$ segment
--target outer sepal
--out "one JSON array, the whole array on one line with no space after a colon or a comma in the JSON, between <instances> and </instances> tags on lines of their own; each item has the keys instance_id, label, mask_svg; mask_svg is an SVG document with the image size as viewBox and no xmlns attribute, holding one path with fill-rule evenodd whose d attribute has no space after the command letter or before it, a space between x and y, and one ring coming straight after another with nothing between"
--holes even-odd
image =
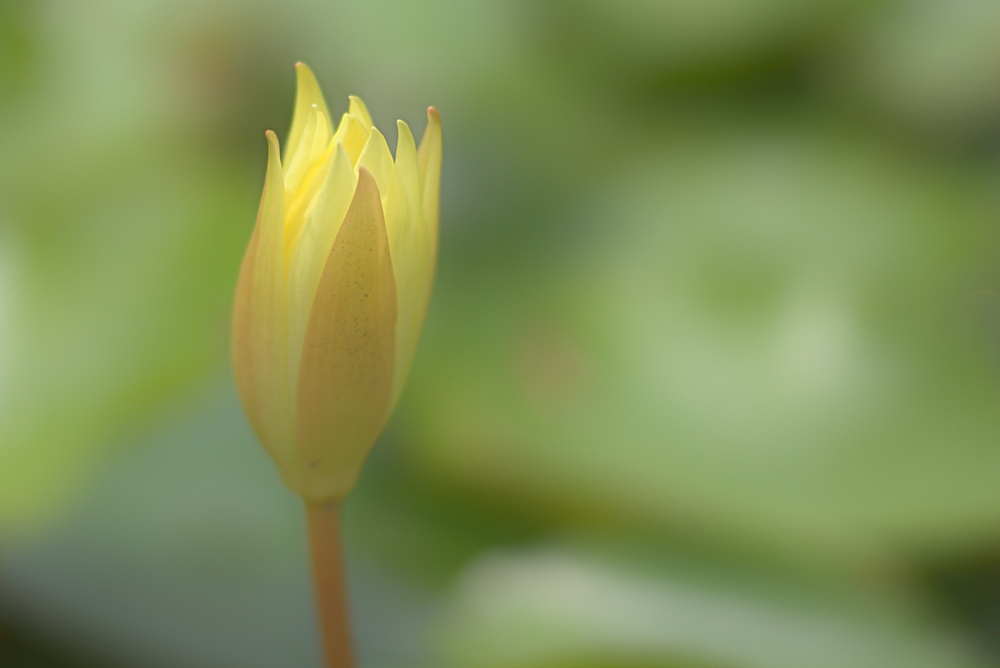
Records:
<instances>
[{"instance_id":1,"label":"outer sepal","mask_svg":"<svg viewBox=\"0 0 1000 668\"><path fill-rule=\"evenodd\" d=\"M267 131L269 154L264 190L253 235L244 260L238 285L233 322L234 363L238 389L252 425L262 442L283 469L288 467L293 428L287 381L288 363L287 309L284 273L284 186L278 141L273 132Z\"/></svg>"}]
</instances>

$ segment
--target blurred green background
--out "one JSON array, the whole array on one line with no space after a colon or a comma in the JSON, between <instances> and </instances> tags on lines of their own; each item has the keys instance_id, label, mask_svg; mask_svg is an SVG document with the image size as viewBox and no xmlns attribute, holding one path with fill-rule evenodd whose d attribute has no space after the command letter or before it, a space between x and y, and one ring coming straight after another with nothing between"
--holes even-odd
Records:
<instances>
[{"instance_id":1,"label":"blurred green background","mask_svg":"<svg viewBox=\"0 0 1000 668\"><path fill-rule=\"evenodd\" d=\"M319 666L301 509L248 429L233 387L228 359L229 313L237 269L254 220L263 180L267 127L284 134L290 121L296 59L312 65L336 114L358 93L394 147L397 116L422 133L428 104L443 113L444 150L439 271L428 323L403 402L346 505L348 557L358 651L363 667L528 668L963 668L1000 666L1000 5L992 0L589 0L379 2L94 0L1 0L0 5L0 666L7 668L300 668Z\"/></svg>"}]
</instances>

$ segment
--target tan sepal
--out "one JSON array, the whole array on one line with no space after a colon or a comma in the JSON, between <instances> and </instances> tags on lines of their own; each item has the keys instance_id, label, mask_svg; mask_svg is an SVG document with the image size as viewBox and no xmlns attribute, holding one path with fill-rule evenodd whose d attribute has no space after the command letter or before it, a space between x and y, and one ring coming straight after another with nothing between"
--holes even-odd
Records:
<instances>
[{"instance_id":1,"label":"tan sepal","mask_svg":"<svg viewBox=\"0 0 1000 668\"><path fill-rule=\"evenodd\" d=\"M311 311L302 354L297 407L297 442L304 478L301 493L315 502L341 498L353 485L369 451L384 426L393 380L395 347L396 293L385 224L378 188L369 170L360 168L356 192L329 255Z\"/></svg>"}]
</instances>

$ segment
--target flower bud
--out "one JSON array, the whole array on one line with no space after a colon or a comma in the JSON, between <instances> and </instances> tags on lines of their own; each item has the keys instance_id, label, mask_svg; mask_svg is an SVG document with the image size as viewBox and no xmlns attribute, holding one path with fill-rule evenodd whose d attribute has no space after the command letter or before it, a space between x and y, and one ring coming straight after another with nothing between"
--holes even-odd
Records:
<instances>
[{"instance_id":1,"label":"flower bud","mask_svg":"<svg viewBox=\"0 0 1000 668\"><path fill-rule=\"evenodd\" d=\"M238 389L251 425L278 465L289 487L315 503L341 498L354 485L367 454L397 403L411 363L429 300L437 248L441 138L440 119L435 108L428 109L428 125L418 151L408 126L399 120L395 159L361 101L354 96L335 130L316 79L306 65L297 64L298 91L285 156L281 159L276 134L267 131L269 154L264 190L256 224L240 270L233 316L233 358Z\"/></svg>"}]
</instances>

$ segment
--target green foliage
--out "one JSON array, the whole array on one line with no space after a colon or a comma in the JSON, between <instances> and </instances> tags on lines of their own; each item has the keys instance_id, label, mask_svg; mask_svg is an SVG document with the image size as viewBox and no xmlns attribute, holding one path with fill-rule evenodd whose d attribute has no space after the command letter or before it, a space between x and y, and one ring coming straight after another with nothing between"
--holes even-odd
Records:
<instances>
[{"instance_id":1,"label":"green foliage","mask_svg":"<svg viewBox=\"0 0 1000 668\"><path fill-rule=\"evenodd\" d=\"M928 585L941 570L960 582L970 563L994 563L1000 539L1000 412L997 140L1000 136L999 19L991 2L653 1L359 3L48 1L0 6L0 577L0 623L99 665L312 665L299 518L242 421L228 377L228 319L236 271L250 231L263 177L266 127L284 134L291 110L294 60L311 63L336 114L350 92L366 99L393 146L396 115L421 132L426 105L442 110L444 142L440 267L427 327L403 403L346 509L360 650L369 665L737 668L797 666L977 666L999 603L978 596L972 614L948 609L949 593Z\"/></svg>"}]
</instances>

